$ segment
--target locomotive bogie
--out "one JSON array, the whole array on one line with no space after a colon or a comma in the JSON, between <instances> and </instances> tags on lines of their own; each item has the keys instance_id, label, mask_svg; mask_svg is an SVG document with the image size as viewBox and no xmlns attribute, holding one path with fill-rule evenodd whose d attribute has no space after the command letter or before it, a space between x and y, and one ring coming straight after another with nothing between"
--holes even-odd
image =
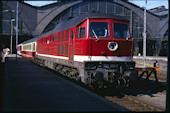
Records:
<instances>
[{"instance_id":1,"label":"locomotive bogie","mask_svg":"<svg viewBox=\"0 0 170 113\"><path fill-rule=\"evenodd\" d=\"M132 81L135 75L134 75L132 79L131 74L133 72L135 64L135 62L120 62L116 61L118 62L86 62L85 65L86 76L91 77L89 78L93 80L87 80L89 81L98 82L102 83L100 82L106 82L112 84L116 84L115 86L119 87L120 86L128 86L130 80ZM87 84L91 84L93 83L89 83Z\"/></svg>"}]
</instances>

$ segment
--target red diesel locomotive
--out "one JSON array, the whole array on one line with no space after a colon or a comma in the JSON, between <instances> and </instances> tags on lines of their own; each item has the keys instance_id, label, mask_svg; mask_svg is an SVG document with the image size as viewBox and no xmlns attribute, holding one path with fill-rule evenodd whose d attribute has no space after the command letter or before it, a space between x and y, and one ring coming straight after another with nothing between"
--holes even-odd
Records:
<instances>
[{"instance_id":1,"label":"red diesel locomotive","mask_svg":"<svg viewBox=\"0 0 170 113\"><path fill-rule=\"evenodd\" d=\"M73 18L69 18L64 20L57 24L55 28L52 30L37 37L22 43L18 46L21 46L21 52L22 56L26 57L41 65L52 69L68 77L82 82L89 85L112 85L117 87L122 86L128 86L129 84L135 77L134 71L135 63L133 60L133 40L131 36L130 37L129 23L127 20L120 18L107 15L91 14L85 14Z\"/></svg>"}]
</instances>

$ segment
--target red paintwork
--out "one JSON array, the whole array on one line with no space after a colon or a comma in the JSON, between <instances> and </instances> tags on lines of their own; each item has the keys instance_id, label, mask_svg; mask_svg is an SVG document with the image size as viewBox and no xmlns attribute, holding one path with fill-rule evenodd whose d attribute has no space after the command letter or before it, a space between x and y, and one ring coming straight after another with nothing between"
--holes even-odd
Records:
<instances>
[{"instance_id":1,"label":"red paintwork","mask_svg":"<svg viewBox=\"0 0 170 113\"><path fill-rule=\"evenodd\" d=\"M18 45L17 48L17 53L21 53L21 51L22 45Z\"/></svg>"},{"instance_id":2,"label":"red paintwork","mask_svg":"<svg viewBox=\"0 0 170 113\"><path fill-rule=\"evenodd\" d=\"M127 21L120 20L116 19L116 20L109 18L100 18L96 19L87 19L78 25L74 27L61 32L56 33L51 35L57 36L56 40L52 41L50 43L50 36L48 36L40 38L37 41L37 52L40 54L45 54L59 56L69 57L69 60L73 60L73 55L78 55L97 56L103 56L103 53L106 53L108 57L109 56L119 56L117 55L126 56L131 56L132 58L133 48L133 41L132 37L127 40L124 38L115 38L113 32L113 23L123 23L129 25ZM98 40L97 42L95 37L90 37L87 33L88 31L87 26L87 24L91 22L105 22L109 23L110 32L110 36L106 38L100 38L99 41ZM107 46L108 44L108 42L113 42L113 41L118 43L119 46L117 50L113 52L109 50ZM85 37L78 39L77 38L78 27L84 27L86 28L85 32L86 31ZM71 39L71 30L75 31L74 32L74 39ZM45 43L41 41L45 39ZM58 48L61 51L59 52L58 53ZM47 37L47 41L46 42L46 37ZM27 53L30 54L32 53Z\"/></svg>"},{"instance_id":3,"label":"red paintwork","mask_svg":"<svg viewBox=\"0 0 170 113\"><path fill-rule=\"evenodd\" d=\"M35 52L29 51L21 51L22 56L27 58L28 59L33 59L35 54Z\"/></svg>"}]
</instances>

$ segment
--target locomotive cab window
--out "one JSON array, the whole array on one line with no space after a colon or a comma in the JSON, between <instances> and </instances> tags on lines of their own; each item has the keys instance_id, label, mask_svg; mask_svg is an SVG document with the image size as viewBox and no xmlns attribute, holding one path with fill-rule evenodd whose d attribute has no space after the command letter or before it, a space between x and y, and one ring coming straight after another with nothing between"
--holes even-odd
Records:
<instances>
[{"instance_id":1,"label":"locomotive cab window","mask_svg":"<svg viewBox=\"0 0 170 113\"><path fill-rule=\"evenodd\" d=\"M109 37L109 24L105 22L91 22L90 24L90 28L89 31L90 29L89 34L91 37L97 37L95 38L102 37Z\"/></svg>"},{"instance_id":2,"label":"locomotive cab window","mask_svg":"<svg viewBox=\"0 0 170 113\"><path fill-rule=\"evenodd\" d=\"M113 33L114 31L114 36L117 38L130 38L130 34L128 25L127 24L115 23L114 23L113 27L114 25Z\"/></svg>"},{"instance_id":3,"label":"locomotive cab window","mask_svg":"<svg viewBox=\"0 0 170 113\"><path fill-rule=\"evenodd\" d=\"M71 39L75 38L74 37L74 33L72 29L71 34Z\"/></svg>"},{"instance_id":4,"label":"locomotive cab window","mask_svg":"<svg viewBox=\"0 0 170 113\"><path fill-rule=\"evenodd\" d=\"M78 32L78 37L76 38L81 38L85 37L85 27L79 27Z\"/></svg>"}]
</instances>

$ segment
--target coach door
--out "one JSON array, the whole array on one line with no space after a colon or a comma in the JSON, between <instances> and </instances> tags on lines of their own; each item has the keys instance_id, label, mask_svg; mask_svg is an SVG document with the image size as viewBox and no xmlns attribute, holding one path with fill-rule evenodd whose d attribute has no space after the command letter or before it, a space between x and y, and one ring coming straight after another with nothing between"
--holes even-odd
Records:
<instances>
[{"instance_id":1,"label":"coach door","mask_svg":"<svg viewBox=\"0 0 170 113\"><path fill-rule=\"evenodd\" d=\"M73 59L74 55L73 57L74 53L74 37L75 39L74 35L74 31L73 28L70 32L69 45L69 60L73 60Z\"/></svg>"}]
</instances>

